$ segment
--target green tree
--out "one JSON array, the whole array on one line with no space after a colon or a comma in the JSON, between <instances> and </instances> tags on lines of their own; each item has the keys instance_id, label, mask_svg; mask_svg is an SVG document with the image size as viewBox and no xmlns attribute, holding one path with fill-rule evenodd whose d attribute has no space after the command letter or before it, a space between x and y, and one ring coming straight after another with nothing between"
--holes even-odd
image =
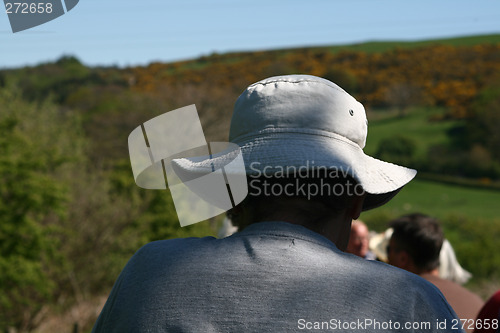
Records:
<instances>
[{"instance_id":1,"label":"green tree","mask_svg":"<svg viewBox=\"0 0 500 333\"><path fill-rule=\"evenodd\" d=\"M63 259L58 251L59 240L57 227L67 214L67 205L69 198L69 188L60 180L68 166L77 162L80 150L77 126L70 114L64 114L50 103L33 104L24 102L17 93L4 89L0 94L0 104L2 108L0 115L0 306L0 330L10 327L28 331L36 325L35 318L44 305L52 299L56 290L56 281L51 277L57 275L64 266Z\"/></svg>"},{"instance_id":2,"label":"green tree","mask_svg":"<svg viewBox=\"0 0 500 333\"><path fill-rule=\"evenodd\" d=\"M499 82L483 90L481 94L478 97L473 106L472 116L466 124L466 139L468 142L467 147L471 147L472 143L480 143L489 151L495 160L500 161L500 152L498 148L500 145L500 133L498 130L500 126L500 112L497 111L500 109L500 80Z\"/></svg>"},{"instance_id":3,"label":"green tree","mask_svg":"<svg viewBox=\"0 0 500 333\"><path fill-rule=\"evenodd\" d=\"M500 84L497 80L496 82L483 89L474 102L471 109L467 120L454 127L447 133L450 138L451 143L446 147L432 147L435 152L431 158L435 158L439 164L448 164L441 167L442 170L448 169L450 172L459 173L463 176L478 178L479 177L484 177L496 179L500 178L500 152L498 148L500 145L500 134L498 130L500 126L500 114L498 111L500 107Z\"/></svg>"}]
</instances>

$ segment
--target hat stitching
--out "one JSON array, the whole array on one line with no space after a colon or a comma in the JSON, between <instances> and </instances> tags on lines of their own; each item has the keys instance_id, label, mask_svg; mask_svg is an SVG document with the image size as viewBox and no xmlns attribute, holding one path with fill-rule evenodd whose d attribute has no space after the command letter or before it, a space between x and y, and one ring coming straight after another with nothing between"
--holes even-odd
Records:
<instances>
[{"instance_id":1,"label":"hat stitching","mask_svg":"<svg viewBox=\"0 0 500 333\"><path fill-rule=\"evenodd\" d=\"M334 85L331 85L326 82L324 82L317 80L304 78L304 79L289 80L285 79L276 79L268 81L263 81L255 83L249 86L247 89L250 88L257 87L255 86L260 85L264 86L269 84L273 84L278 82L291 83L303 83L301 82L316 83L321 84L326 86L337 90L351 97L347 92L338 86Z\"/></svg>"},{"instance_id":2,"label":"hat stitching","mask_svg":"<svg viewBox=\"0 0 500 333\"><path fill-rule=\"evenodd\" d=\"M230 159L231 159L238 155L238 151L232 151L230 152L222 152L215 154L209 159L204 159L198 160L201 158L190 158L195 160L188 158L183 159L187 166L196 166L203 168L207 168L211 167L215 159L218 159L224 155ZM251 149L253 146L260 147L258 141L262 141L266 138L262 137L263 138L255 138L256 140L245 142L240 142L240 147L242 150L244 160L247 154L254 154L246 150ZM357 144L350 143L340 136L339 137L327 136L329 139L333 139L342 142L340 143L349 144L344 147L358 151L363 151ZM319 137L325 137L325 135L319 135ZM298 147L296 147L298 151L302 150ZM219 163L225 163L225 161L219 161ZM308 133L299 133L304 134L308 135ZM278 139L278 136L274 137ZM318 135L315 136L318 137Z\"/></svg>"},{"instance_id":3,"label":"hat stitching","mask_svg":"<svg viewBox=\"0 0 500 333\"><path fill-rule=\"evenodd\" d=\"M319 129L311 129L277 128L274 127L252 132L245 135L241 135L231 140L231 142L238 144L250 139L249 141L255 140L262 136L270 134L302 134L326 137L344 142L355 147L357 149L363 150L358 144L346 137L339 134Z\"/></svg>"}]
</instances>

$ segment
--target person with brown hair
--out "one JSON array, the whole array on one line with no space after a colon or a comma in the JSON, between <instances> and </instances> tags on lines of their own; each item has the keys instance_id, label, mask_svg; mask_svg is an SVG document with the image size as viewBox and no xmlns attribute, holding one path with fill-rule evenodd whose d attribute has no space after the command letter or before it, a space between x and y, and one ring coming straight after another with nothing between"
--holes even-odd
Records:
<instances>
[{"instance_id":1,"label":"person with brown hair","mask_svg":"<svg viewBox=\"0 0 500 333\"><path fill-rule=\"evenodd\" d=\"M444 238L444 234L437 219L420 213L416 213L403 216L391 222L390 226L394 229L387 249L388 255L389 263L397 267L401 268L418 275L435 285L441 291L460 319L474 321L484 303L480 297L456 283L439 277L439 257Z\"/></svg>"}]
</instances>

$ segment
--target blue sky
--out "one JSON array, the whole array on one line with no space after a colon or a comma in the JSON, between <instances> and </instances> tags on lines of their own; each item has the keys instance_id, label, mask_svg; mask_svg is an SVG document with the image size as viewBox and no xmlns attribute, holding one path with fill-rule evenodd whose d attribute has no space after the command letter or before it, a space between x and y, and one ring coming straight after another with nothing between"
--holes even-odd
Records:
<instances>
[{"instance_id":1,"label":"blue sky","mask_svg":"<svg viewBox=\"0 0 500 333\"><path fill-rule=\"evenodd\" d=\"M70 12L48 23L16 34L12 33L6 12L0 12L0 68L9 68L55 60L63 54L76 56L87 65L143 65L155 61L171 61L194 58L216 52L274 49L288 47L348 44L376 40L417 40L496 33L500 33L500 0L422 0L418 1L394 0L301 0L254 0L250 1L210 0L186 0L182 1L156 0L80 0L79 4Z\"/></svg>"}]
</instances>

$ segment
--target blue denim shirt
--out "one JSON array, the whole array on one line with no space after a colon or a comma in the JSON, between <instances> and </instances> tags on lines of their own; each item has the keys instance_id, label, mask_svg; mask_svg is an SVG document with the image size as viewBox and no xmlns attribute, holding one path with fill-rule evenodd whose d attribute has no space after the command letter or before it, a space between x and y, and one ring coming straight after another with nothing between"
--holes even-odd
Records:
<instances>
[{"instance_id":1,"label":"blue denim shirt","mask_svg":"<svg viewBox=\"0 0 500 333\"><path fill-rule=\"evenodd\" d=\"M220 240L212 237L165 240L147 244L134 255L121 273L92 332L271 332L310 331L451 332L457 317L438 289L418 276L380 262L369 261L341 251L328 239L304 227L283 222L262 222L249 226L243 231Z\"/></svg>"}]
</instances>

